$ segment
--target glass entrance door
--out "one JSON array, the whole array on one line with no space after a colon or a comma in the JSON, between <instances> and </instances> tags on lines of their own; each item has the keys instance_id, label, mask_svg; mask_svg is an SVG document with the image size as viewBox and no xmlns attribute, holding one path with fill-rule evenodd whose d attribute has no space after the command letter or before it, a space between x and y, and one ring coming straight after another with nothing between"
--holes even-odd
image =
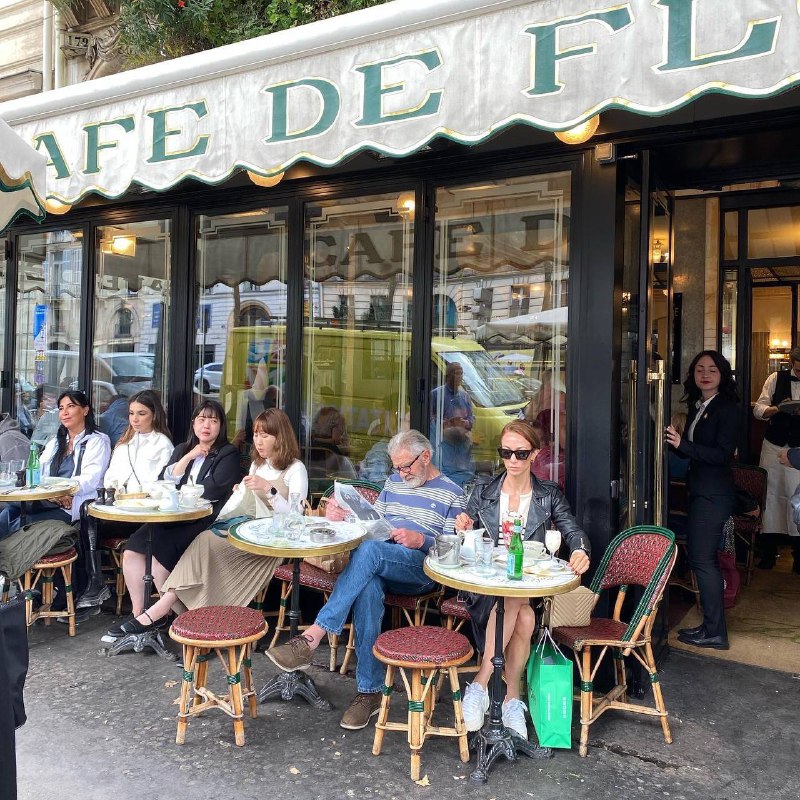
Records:
<instances>
[{"instance_id":1,"label":"glass entrance door","mask_svg":"<svg viewBox=\"0 0 800 800\"><path fill-rule=\"evenodd\" d=\"M621 402L619 456L619 530L643 524L667 525L668 484L666 449L662 433L670 418L668 375L673 362L672 321L672 198L661 189L653 174L648 152L641 159L642 174L630 173L625 186L624 263L622 283L621 370ZM652 635L656 654L667 643L667 590ZM644 690L643 677L635 664L631 694Z\"/></svg>"}]
</instances>

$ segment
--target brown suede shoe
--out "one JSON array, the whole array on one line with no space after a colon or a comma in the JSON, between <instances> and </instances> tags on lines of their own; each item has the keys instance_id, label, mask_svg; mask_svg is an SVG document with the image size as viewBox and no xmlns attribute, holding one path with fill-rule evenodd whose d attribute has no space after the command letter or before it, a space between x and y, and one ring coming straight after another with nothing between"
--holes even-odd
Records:
<instances>
[{"instance_id":1,"label":"brown suede shoe","mask_svg":"<svg viewBox=\"0 0 800 800\"><path fill-rule=\"evenodd\" d=\"M302 671L306 670L312 665L313 652L307 639L302 636L298 636L289 640L286 644L270 648L264 654L281 670L285 672Z\"/></svg>"},{"instance_id":2,"label":"brown suede shoe","mask_svg":"<svg viewBox=\"0 0 800 800\"><path fill-rule=\"evenodd\" d=\"M340 723L341 727L348 730L358 730L362 729L368 725L371 718L378 714L379 708L381 703L382 695L379 691L378 693L358 693L344 714Z\"/></svg>"}]
</instances>

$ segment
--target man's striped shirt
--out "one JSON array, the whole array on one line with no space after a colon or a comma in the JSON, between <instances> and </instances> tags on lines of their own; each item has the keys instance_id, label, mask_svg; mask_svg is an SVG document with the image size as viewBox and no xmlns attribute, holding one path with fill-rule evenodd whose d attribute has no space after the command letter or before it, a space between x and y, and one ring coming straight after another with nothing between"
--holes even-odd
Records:
<instances>
[{"instance_id":1,"label":"man's striped shirt","mask_svg":"<svg viewBox=\"0 0 800 800\"><path fill-rule=\"evenodd\" d=\"M374 504L376 509L385 516L394 527L405 528L421 532L425 537L425 543L420 549L427 553L434 540L434 536L443 533L454 533L454 518L465 509L466 503L463 491L459 486L442 474L413 489L398 475L393 475L388 478L382 491Z\"/></svg>"}]
</instances>

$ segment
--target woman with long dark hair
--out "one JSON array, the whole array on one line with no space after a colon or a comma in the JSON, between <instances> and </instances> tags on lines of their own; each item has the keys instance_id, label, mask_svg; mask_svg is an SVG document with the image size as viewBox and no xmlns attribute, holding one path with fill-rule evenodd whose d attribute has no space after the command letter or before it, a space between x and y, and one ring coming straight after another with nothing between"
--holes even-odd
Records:
<instances>
[{"instance_id":1,"label":"woman with long dark hair","mask_svg":"<svg viewBox=\"0 0 800 800\"><path fill-rule=\"evenodd\" d=\"M685 393L683 399L687 405L687 427L682 435L672 424L665 431L666 441L680 456L689 460L687 479L689 502L687 525L687 543L689 563L697 581L703 613L703 623L695 628L680 629L678 639L693 646L727 650L729 646L723 606L723 580L716 556L725 522L733 514L735 493L731 464L737 447L740 422L739 397L729 362L718 351L706 350L699 353L690 364L684 385Z\"/></svg>"},{"instance_id":2,"label":"woman with long dark hair","mask_svg":"<svg viewBox=\"0 0 800 800\"><path fill-rule=\"evenodd\" d=\"M128 406L128 425L119 438L112 452L110 463L104 477L104 486L117 488L121 491L132 492L140 491L142 484L161 472L168 462L174 448L170 438L164 408L157 393L147 388L131 397ZM78 598L76 608L98 607L112 595L101 574L97 546L97 524L107 528L113 526L114 535L125 536L135 529L132 523L103 523L95 521L87 527L88 544L94 567L90 572L91 579L87 590Z\"/></svg>"},{"instance_id":3,"label":"woman with long dark hair","mask_svg":"<svg viewBox=\"0 0 800 800\"><path fill-rule=\"evenodd\" d=\"M137 393L130 398L128 408L128 425L113 450L110 463L105 475L105 486L112 486L128 492L139 492L143 484L152 480L152 476L160 473L167 464L174 449L171 439L165 411L157 393L150 389L146 389Z\"/></svg>"},{"instance_id":4,"label":"woman with long dark hair","mask_svg":"<svg viewBox=\"0 0 800 800\"><path fill-rule=\"evenodd\" d=\"M175 481L178 488L189 482L204 486L204 498L212 503L213 510L210 519L214 519L230 496L241 475L238 450L228 442L226 420L224 410L216 400L205 400L193 411L188 439L176 447L160 477ZM151 535L152 571L157 588L161 586L180 558L198 534L209 526L209 517L199 520L175 523L145 523L127 541L123 558L123 571L127 588L131 598L134 617L141 615L144 608L143 582L148 534L148 527Z\"/></svg>"},{"instance_id":5,"label":"woman with long dark hair","mask_svg":"<svg viewBox=\"0 0 800 800\"><path fill-rule=\"evenodd\" d=\"M285 508L290 493L296 493L305 498L308 490L308 480L305 467L300 458L299 446L287 415L276 407L259 413L253 424L252 462L249 473L238 486L219 514L216 525L195 538L161 588L162 596L154 605L139 615L111 628L103 638L103 642L112 642L124 635L143 632L163 618L178 600L188 609L216 605L247 605L269 581L280 559L243 552L227 542L225 528L236 519L270 517L274 508Z\"/></svg>"},{"instance_id":6,"label":"woman with long dark hair","mask_svg":"<svg viewBox=\"0 0 800 800\"><path fill-rule=\"evenodd\" d=\"M79 519L81 506L84 501L94 499L108 465L111 450L109 438L98 430L90 402L85 393L79 390L65 390L57 397L57 406L60 423L55 437L46 444L40 459L41 476L46 477L63 477L77 480L80 486L76 495L66 495L46 504L37 504L28 520L51 518L74 522Z\"/></svg>"}]
</instances>

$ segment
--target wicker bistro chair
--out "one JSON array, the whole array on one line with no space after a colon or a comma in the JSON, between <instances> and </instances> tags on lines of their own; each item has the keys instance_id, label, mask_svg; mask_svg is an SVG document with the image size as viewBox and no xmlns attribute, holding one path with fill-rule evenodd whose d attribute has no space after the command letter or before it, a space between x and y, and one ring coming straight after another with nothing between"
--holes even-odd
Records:
<instances>
[{"instance_id":1,"label":"wicker bistro chair","mask_svg":"<svg viewBox=\"0 0 800 800\"><path fill-rule=\"evenodd\" d=\"M758 502L758 513L754 515L734 515L734 535L739 541L743 542L747 549L747 553L745 561L745 585L750 586L754 566L756 538L762 532L763 512L766 504L767 486L767 471L761 467L737 463L733 463L732 468L734 481L736 488L746 491Z\"/></svg>"},{"instance_id":2,"label":"wicker bistro chair","mask_svg":"<svg viewBox=\"0 0 800 800\"><path fill-rule=\"evenodd\" d=\"M672 738L651 644L651 633L657 610L676 558L675 535L667 529L653 526L637 526L621 533L611 542L600 564L590 587L597 596L604 590L619 587L612 619L594 617L587 627L557 627L551 632L556 641L571 648L574 652L581 680L581 719L580 756L587 756L589 727L607 710L616 709L660 717L666 743L672 743ZM630 654L634 656L649 673L655 702L655 708L628 702L624 657ZM599 666L609 649L613 652L616 684L604 697L594 698L593 681ZM645 589L628 622L620 619L627 590L629 585L638 585ZM599 655L592 661L593 649L599 649Z\"/></svg>"},{"instance_id":3,"label":"wicker bistro chair","mask_svg":"<svg viewBox=\"0 0 800 800\"><path fill-rule=\"evenodd\" d=\"M411 779L420 780L421 766L421 749L426 738L432 734L458 738L460 760L465 763L469 760L467 733L461 703L461 695L457 667L470 659L473 651L465 636L456 632L432 626L402 628L381 633L372 649L375 657L387 666L383 695L375 728L373 754L380 756L385 730L406 731L411 753ZM437 675L439 671L447 673L450 681L455 720L454 727L435 726L432 722L437 696ZM407 722L388 722L391 697L394 687L394 673L398 668L407 693Z\"/></svg>"},{"instance_id":4,"label":"wicker bistro chair","mask_svg":"<svg viewBox=\"0 0 800 800\"><path fill-rule=\"evenodd\" d=\"M187 611L177 617L170 627L169 636L183 647L183 672L177 728L176 744L184 744L189 716L200 714L210 708L218 708L233 719L236 746L243 746L245 742L243 714L246 699L251 717L257 717L257 698L252 684L251 655L253 645L266 634L266 625L263 616L258 610L235 606L210 606ZM217 655L225 671L229 694L222 696L216 694L207 688L208 661L213 652Z\"/></svg>"}]
</instances>

